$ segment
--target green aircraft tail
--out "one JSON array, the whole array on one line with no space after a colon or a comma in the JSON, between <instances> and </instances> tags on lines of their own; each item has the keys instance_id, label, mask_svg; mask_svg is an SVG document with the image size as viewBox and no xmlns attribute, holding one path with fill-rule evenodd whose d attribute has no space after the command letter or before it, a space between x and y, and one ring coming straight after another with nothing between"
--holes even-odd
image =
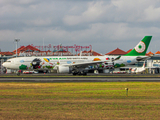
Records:
<instances>
[{"instance_id":1,"label":"green aircraft tail","mask_svg":"<svg viewBox=\"0 0 160 120\"><path fill-rule=\"evenodd\" d=\"M123 56L144 56L145 55L151 40L152 36L145 36L137 45L134 49L125 55Z\"/></svg>"}]
</instances>

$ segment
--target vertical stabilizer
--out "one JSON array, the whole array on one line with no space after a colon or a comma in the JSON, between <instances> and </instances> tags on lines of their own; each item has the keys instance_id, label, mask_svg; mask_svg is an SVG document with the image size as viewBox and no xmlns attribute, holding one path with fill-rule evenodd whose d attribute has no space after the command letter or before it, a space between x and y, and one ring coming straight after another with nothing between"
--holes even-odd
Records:
<instances>
[{"instance_id":1,"label":"vertical stabilizer","mask_svg":"<svg viewBox=\"0 0 160 120\"><path fill-rule=\"evenodd\" d=\"M144 56L146 53L149 45L152 38L152 36L145 36L136 46L134 49L127 54L123 56Z\"/></svg>"}]
</instances>

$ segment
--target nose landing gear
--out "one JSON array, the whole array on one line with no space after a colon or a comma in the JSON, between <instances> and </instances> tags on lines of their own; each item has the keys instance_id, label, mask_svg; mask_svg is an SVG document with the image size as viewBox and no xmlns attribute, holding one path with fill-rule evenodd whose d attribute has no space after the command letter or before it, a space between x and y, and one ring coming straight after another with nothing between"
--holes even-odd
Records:
<instances>
[{"instance_id":1,"label":"nose landing gear","mask_svg":"<svg viewBox=\"0 0 160 120\"><path fill-rule=\"evenodd\" d=\"M21 72L21 70L18 70L17 72L17 76L20 76Z\"/></svg>"}]
</instances>

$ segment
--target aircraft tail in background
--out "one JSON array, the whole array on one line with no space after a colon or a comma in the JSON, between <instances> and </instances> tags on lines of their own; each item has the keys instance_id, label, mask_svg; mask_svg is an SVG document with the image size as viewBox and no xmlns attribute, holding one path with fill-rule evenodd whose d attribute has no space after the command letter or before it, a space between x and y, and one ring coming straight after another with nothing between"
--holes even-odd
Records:
<instances>
[{"instance_id":1,"label":"aircraft tail in background","mask_svg":"<svg viewBox=\"0 0 160 120\"><path fill-rule=\"evenodd\" d=\"M152 38L152 36L145 36L136 46L134 49L127 54L123 56L145 56L146 53L149 45Z\"/></svg>"}]
</instances>

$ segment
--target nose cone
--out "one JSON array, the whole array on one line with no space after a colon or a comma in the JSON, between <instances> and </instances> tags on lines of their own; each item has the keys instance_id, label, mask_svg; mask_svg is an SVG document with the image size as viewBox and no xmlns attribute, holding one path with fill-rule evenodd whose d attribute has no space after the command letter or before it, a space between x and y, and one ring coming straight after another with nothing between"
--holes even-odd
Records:
<instances>
[{"instance_id":1,"label":"nose cone","mask_svg":"<svg viewBox=\"0 0 160 120\"><path fill-rule=\"evenodd\" d=\"M7 68L8 66L6 62L5 61L2 65L2 66Z\"/></svg>"},{"instance_id":2,"label":"nose cone","mask_svg":"<svg viewBox=\"0 0 160 120\"><path fill-rule=\"evenodd\" d=\"M8 69L19 69L19 65L15 65L12 61L9 61L5 62L1 65L4 65L2 66Z\"/></svg>"}]
</instances>

